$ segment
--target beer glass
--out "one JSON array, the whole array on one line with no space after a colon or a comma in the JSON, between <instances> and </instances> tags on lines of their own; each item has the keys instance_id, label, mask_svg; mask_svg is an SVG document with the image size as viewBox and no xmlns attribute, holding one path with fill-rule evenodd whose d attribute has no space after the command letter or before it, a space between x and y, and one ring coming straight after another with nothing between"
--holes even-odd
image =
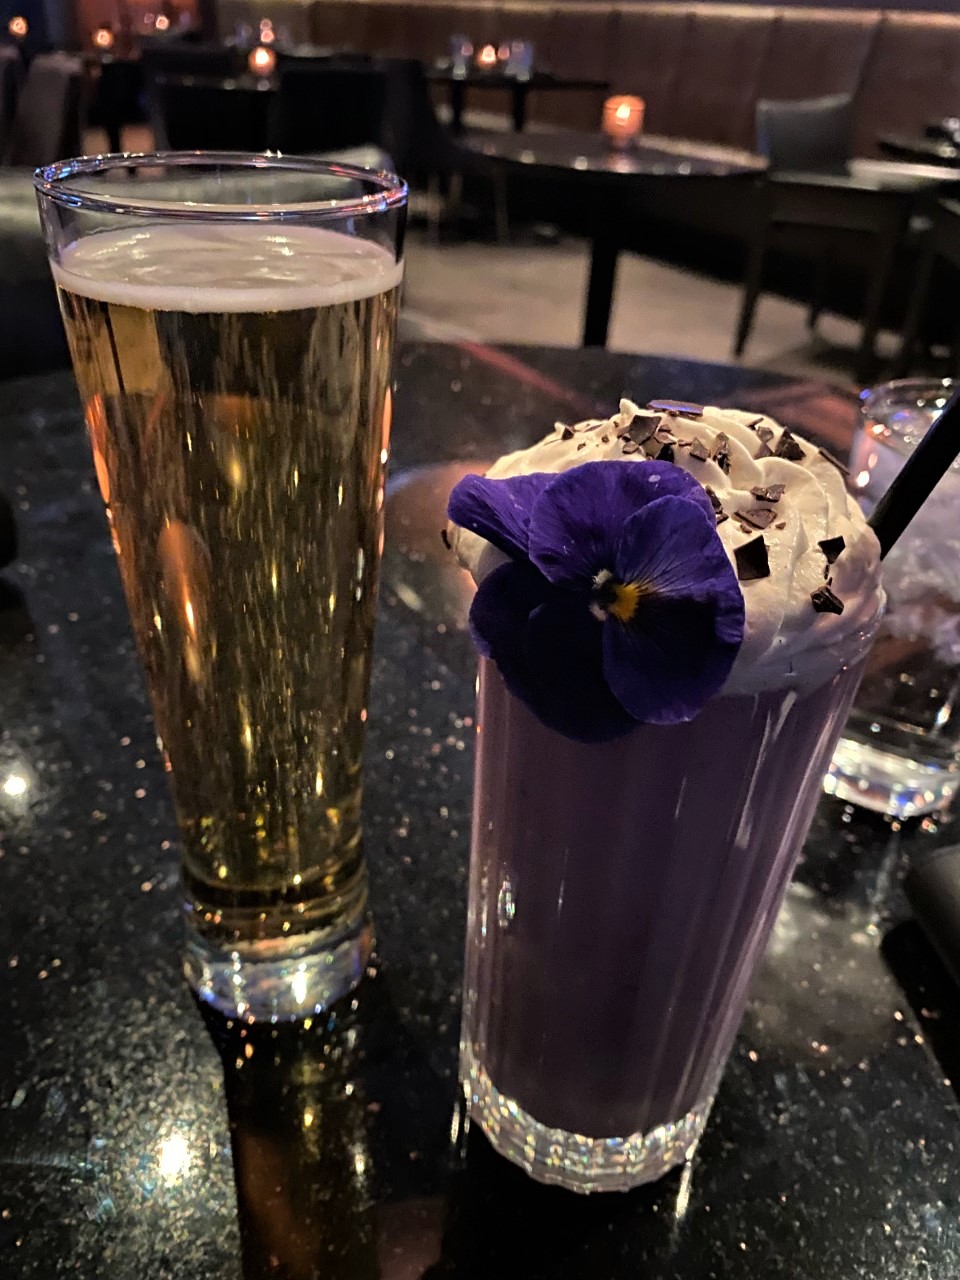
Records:
<instances>
[{"instance_id":1,"label":"beer glass","mask_svg":"<svg viewBox=\"0 0 960 1280\"><path fill-rule=\"evenodd\" d=\"M317 1012L351 989L363 974L372 944L360 826L361 764L383 518L383 490L391 412L390 371L401 276L406 187L393 175L301 158L232 154L173 153L72 159L38 171L35 186L99 482L179 818L187 937L184 972L198 995L231 1017L287 1019Z\"/></svg>"}]
</instances>

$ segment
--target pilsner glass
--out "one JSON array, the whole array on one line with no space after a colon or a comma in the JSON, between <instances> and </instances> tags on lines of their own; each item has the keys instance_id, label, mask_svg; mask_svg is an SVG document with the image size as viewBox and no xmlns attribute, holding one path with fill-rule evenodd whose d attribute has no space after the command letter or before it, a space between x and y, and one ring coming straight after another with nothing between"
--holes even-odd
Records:
<instances>
[{"instance_id":1,"label":"pilsner glass","mask_svg":"<svg viewBox=\"0 0 960 1280\"><path fill-rule=\"evenodd\" d=\"M187 940L184 972L199 995L231 1016L289 1018L319 1010L356 985L368 961L372 940L360 829L361 765L383 515L383 484L390 423L390 370L401 276L406 187L392 175L290 157L189 153L69 160L37 172L36 182L43 223L95 463L181 827Z\"/></svg>"}]
</instances>

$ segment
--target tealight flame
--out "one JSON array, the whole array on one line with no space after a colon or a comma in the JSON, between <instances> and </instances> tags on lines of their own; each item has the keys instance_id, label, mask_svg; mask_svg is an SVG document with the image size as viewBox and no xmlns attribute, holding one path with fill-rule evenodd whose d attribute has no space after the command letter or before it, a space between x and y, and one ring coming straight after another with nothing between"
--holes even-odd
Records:
<instances>
[{"instance_id":1,"label":"tealight flame","mask_svg":"<svg viewBox=\"0 0 960 1280\"><path fill-rule=\"evenodd\" d=\"M155 29L159 31L165 31L169 29L170 25L170 20L165 14L159 14L155 20Z\"/></svg>"},{"instance_id":2,"label":"tealight flame","mask_svg":"<svg viewBox=\"0 0 960 1280\"><path fill-rule=\"evenodd\" d=\"M261 45L253 49L248 58L248 68L256 76L265 77L271 75L275 69L277 61L276 53L272 50Z\"/></svg>"},{"instance_id":3,"label":"tealight flame","mask_svg":"<svg viewBox=\"0 0 960 1280\"><path fill-rule=\"evenodd\" d=\"M29 25L25 17L18 15L11 18L8 24L8 33L15 38L20 39L24 38L28 33L29 29Z\"/></svg>"},{"instance_id":4,"label":"tealight flame","mask_svg":"<svg viewBox=\"0 0 960 1280\"><path fill-rule=\"evenodd\" d=\"M495 66L497 62L497 50L492 44L488 44L481 47L477 55L477 61L478 65L485 68L489 68Z\"/></svg>"},{"instance_id":5,"label":"tealight flame","mask_svg":"<svg viewBox=\"0 0 960 1280\"><path fill-rule=\"evenodd\" d=\"M92 42L95 48L105 51L109 50L114 46L115 38L111 29L107 27L99 27L92 33Z\"/></svg>"}]
</instances>

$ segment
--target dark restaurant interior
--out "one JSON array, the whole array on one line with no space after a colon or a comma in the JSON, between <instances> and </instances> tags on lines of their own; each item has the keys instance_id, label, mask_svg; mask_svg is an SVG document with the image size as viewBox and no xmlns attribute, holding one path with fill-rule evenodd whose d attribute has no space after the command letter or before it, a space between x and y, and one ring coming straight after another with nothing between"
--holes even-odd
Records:
<instances>
[{"instance_id":1,"label":"dark restaurant interior","mask_svg":"<svg viewBox=\"0 0 960 1280\"><path fill-rule=\"evenodd\" d=\"M960 823L950 807L960 780L960 441L960 9L955 1L871 5L637 0L0 0L0 975L0 1276L5 1280L512 1280L956 1280L960 1273ZM463 933L468 928L465 1028L476 1015L469 940L488 887L476 867L484 807L474 645L486 664L497 656L470 604L486 585L469 556L451 491L554 430L560 447L617 446L662 468L684 449L729 480L728 433L758 444L736 511L707 486L720 531L774 547L788 467L826 468L824 509L860 512L880 539L888 614L829 773L731 780L743 809L726 874L762 822L805 844L781 904L736 898L704 984L741 989L745 1010L714 1105L724 1054L694 1132L654 1106L657 1173L627 1180L630 1143L616 1149L608 1182L587 1177L602 1130L546 1118L506 1151L519 1106L506 1093L482 1118L464 1080ZM395 354L375 426L382 561L363 765L363 838L376 940L342 999L304 1001L300 1016L257 1016L181 975L180 842L190 837L169 796L170 761L150 712L160 658L144 643L124 565L128 538L102 440L113 421L80 372L97 339L65 335L77 300L58 301L60 213L49 202L64 159L157 151L299 156L402 178L409 187ZM598 1001L580 991L591 963L626 973L632 943L594 960L587 935L559 934L530 960L521 873L492 884L491 918L515 964L544 969L568 1044L582 1043L584 1091L616 1093L624 1062L607 1078ZM196 533L167 515L160 537L162 590L206 593L188 623L237 635L252 604ZM635 902L644 967L629 990L639 1007L659 1008L654 943L695 890L663 876L656 905ZM844 610L843 536L823 525L816 581L802 584L819 616ZM239 504L254 456L205 384L212 439ZM634 793L669 789L660 759L625 773L602 817L639 839ZM597 563L589 608L605 629L643 604ZM682 966L691 974L724 891L702 888ZM110 199L135 205L160 168L131 161ZM495 1038L539 1016L506 980ZM926 465L930 481L889 541L881 523ZM576 790L549 742L522 767ZM657 1015L675 1036L689 993L678 976ZM120 396L150 370L122 362L111 334ZM770 566L750 564L734 559L744 599ZM167 478L138 472L144 512ZM213 736L195 766L212 771L222 744ZM633 892L611 862L609 896ZM533 561L536 504L520 542ZM740 931L757 954L729 959ZM707 422L720 443L698 456ZM488 536L503 562L515 544ZM278 520L270 494L258 516Z\"/></svg>"}]
</instances>

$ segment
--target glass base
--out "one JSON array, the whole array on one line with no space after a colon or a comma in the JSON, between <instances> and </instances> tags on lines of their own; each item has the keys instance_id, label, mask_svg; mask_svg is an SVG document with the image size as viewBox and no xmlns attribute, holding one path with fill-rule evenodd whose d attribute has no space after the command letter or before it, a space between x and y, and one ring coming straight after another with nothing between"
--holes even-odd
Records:
<instances>
[{"instance_id":1,"label":"glass base","mask_svg":"<svg viewBox=\"0 0 960 1280\"><path fill-rule=\"evenodd\" d=\"M496 1151L525 1170L534 1180L584 1194L600 1191L625 1191L661 1178L673 1168L690 1160L706 1125L713 1097L705 1099L675 1123L660 1125L648 1133L635 1133L626 1137L593 1138L542 1125L513 1100L500 1092L466 1046L461 1047L461 1081L470 1118L476 1121Z\"/></svg>"},{"instance_id":2,"label":"glass base","mask_svg":"<svg viewBox=\"0 0 960 1280\"><path fill-rule=\"evenodd\" d=\"M293 1021L319 1014L358 985L370 961L374 940L371 918L365 914L351 925L333 932L330 928L288 938L258 942L231 949L217 946L189 927L183 962L184 976L199 998L227 1017L250 1021Z\"/></svg>"},{"instance_id":3,"label":"glass base","mask_svg":"<svg viewBox=\"0 0 960 1280\"><path fill-rule=\"evenodd\" d=\"M926 762L845 736L840 739L824 782L825 793L879 813L905 818L933 813L948 807L956 794L960 780L956 764L933 761Z\"/></svg>"}]
</instances>

